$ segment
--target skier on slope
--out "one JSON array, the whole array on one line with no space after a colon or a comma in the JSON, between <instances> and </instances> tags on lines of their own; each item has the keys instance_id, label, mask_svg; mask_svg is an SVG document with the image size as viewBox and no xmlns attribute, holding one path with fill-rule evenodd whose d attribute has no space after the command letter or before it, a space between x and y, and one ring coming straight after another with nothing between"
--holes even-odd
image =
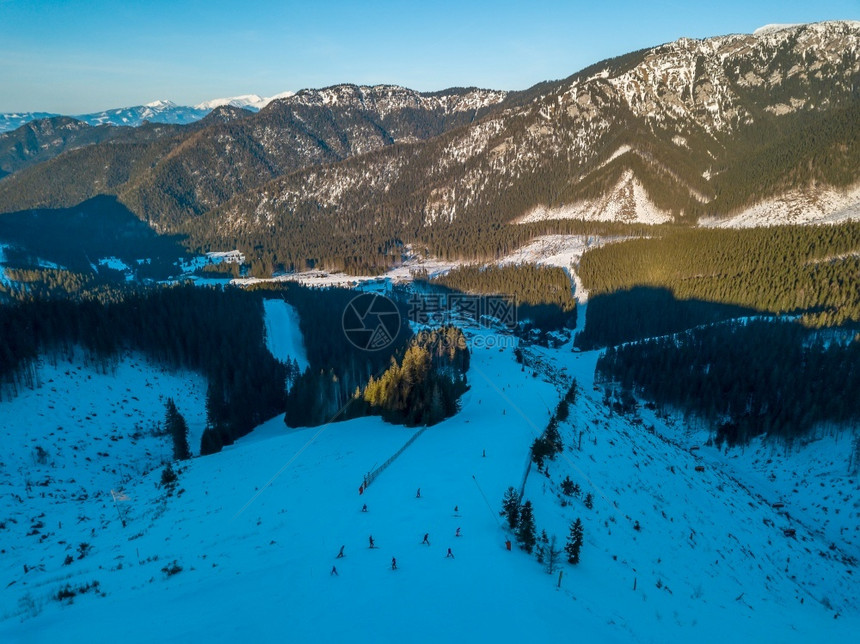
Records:
<instances>
[{"instance_id":1,"label":"skier on slope","mask_svg":"<svg viewBox=\"0 0 860 644\"><path fill-rule=\"evenodd\" d=\"M369 548L371 548L371 549L375 547L374 542L372 535L370 535L369 538Z\"/></svg>"},{"instance_id":2,"label":"skier on slope","mask_svg":"<svg viewBox=\"0 0 860 644\"><path fill-rule=\"evenodd\" d=\"M392 557L391 568L392 570L396 570L397 569L396 558L394 557Z\"/></svg>"},{"instance_id":3,"label":"skier on slope","mask_svg":"<svg viewBox=\"0 0 860 644\"><path fill-rule=\"evenodd\" d=\"M330 576L339 576L339 575L335 566L333 566L331 572L330 571Z\"/></svg>"},{"instance_id":4,"label":"skier on slope","mask_svg":"<svg viewBox=\"0 0 860 644\"><path fill-rule=\"evenodd\" d=\"M455 537L460 537L461 535L460 533L461 529L459 526L456 530L455 535Z\"/></svg>"},{"instance_id":5,"label":"skier on slope","mask_svg":"<svg viewBox=\"0 0 860 644\"><path fill-rule=\"evenodd\" d=\"M337 558L342 558L346 555L344 555L344 550L345 546L343 545L342 545L338 554L336 557Z\"/></svg>"},{"instance_id":6,"label":"skier on slope","mask_svg":"<svg viewBox=\"0 0 860 644\"><path fill-rule=\"evenodd\" d=\"M448 548L446 556L446 558L454 558L454 556L451 548Z\"/></svg>"},{"instance_id":7,"label":"skier on slope","mask_svg":"<svg viewBox=\"0 0 860 644\"><path fill-rule=\"evenodd\" d=\"M429 533L425 533L422 543L423 544L430 545L429 538Z\"/></svg>"},{"instance_id":8,"label":"skier on slope","mask_svg":"<svg viewBox=\"0 0 860 644\"><path fill-rule=\"evenodd\" d=\"M416 498L420 498L421 494L420 491L420 487L417 489Z\"/></svg>"}]
</instances>

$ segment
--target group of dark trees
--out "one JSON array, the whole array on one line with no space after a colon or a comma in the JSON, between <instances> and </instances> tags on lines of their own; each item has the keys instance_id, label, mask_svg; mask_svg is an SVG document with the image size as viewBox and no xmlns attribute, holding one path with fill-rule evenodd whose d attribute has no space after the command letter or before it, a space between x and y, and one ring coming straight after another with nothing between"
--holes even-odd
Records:
<instances>
[{"instance_id":1,"label":"group of dark trees","mask_svg":"<svg viewBox=\"0 0 860 644\"><path fill-rule=\"evenodd\" d=\"M414 336L401 361L392 358L390 367L378 378L371 377L363 393L363 401L368 405L370 413L378 413L387 420L408 425L432 425L456 413L458 409L458 399L467 388L466 379L470 357L463 332L457 327L450 326L428 331L423 331Z\"/></svg>"},{"instance_id":2,"label":"group of dark trees","mask_svg":"<svg viewBox=\"0 0 860 644\"><path fill-rule=\"evenodd\" d=\"M697 326L755 314L755 310L734 305L703 301L697 299L677 300L667 288L636 287L630 289L598 294L589 298L584 331L576 335L575 346L585 350L678 332Z\"/></svg>"},{"instance_id":3,"label":"group of dark trees","mask_svg":"<svg viewBox=\"0 0 860 644\"><path fill-rule=\"evenodd\" d=\"M542 266L534 264L523 263L515 264L480 266L459 266L432 279L433 282L464 292L508 295L516 298L517 303L534 305L543 304L555 304L564 311L569 311L575 308L571 282L566 273L558 267Z\"/></svg>"},{"instance_id":4,"label":"group of dark trees","mask_svg":"<svg viewBox=\"0 0 860 644\"><path fill-rule=\"evenodd\" d=\"M80 346L107 369L123 350L139 351L160 364L197 371L205 375L208 381L207 407L208 425L203 438L203 453L216 451L284 409L286 367L272 357L265 345L262 299L260 295L233 288L215 289L180 285L116 292L107 300L33 299L13 302L0 307L0 380L4 385L0 390L13 393L18 387L34 383L34 360L41 354L69 355L75 346Z\"/></svg>"},{"instance_id":5,"label":"group of dark trees","mask_svg":"<svg viewBox=\"0 0 860 644\"><path fill-rule=\"evenodd\" d=\"M512 486L506 490L503 500L500 515L504 517L509 528L513 531L519 546L529 554L536 552L539 563L546 564L548 572L552 573L560 551L556 549L556 536L549 539L544 530L538 540L532 503L528 500L521 502L520 496ZM579 563L584 533L581 520L577 518L571 525L568 539L564 548L569 563L574 564Z\"/></svg>"},{"instance_id":6,"label":"group of dark trees","mask_svg":"<svg viewBox=\"0 0 860 644\"><path fill-rule=\"evenodd\" d=\"M406 350L413 334L409 324L405 293L394 292L390 299L398 309L400 316L399 331L384 349L370 350L354 345L344 331L344 313L359 294L354 290L339 288L314 289L292 284L275 285L267 284L254 288L271 296L282 297L296 309L308 361L312 367L295 379L287 396L285 423L291 427L312 426L335 420L342 420L367 413L360 396L356 396L356 390L362 392L371 376L379 377L390 365L392 357L401 357Z\"/></svg>"},{"instance_id":7,"label":"group of dark trees","mask_svg":"<svg viewBox=\"0 0 860 644\"><path fill-rule=\"evenodd\" d=\"M431 279L428 283L456 291L474 294L495 295L510 298L516 309L516 319L512 320L524 328L554 329L565 326L572 327L576 325L576 302L573 296L571 280L562 268L523 263L515 264L458 267ZM418 274L415 279L426 280L426 276ZM481 311L491 315L491 311Z\"/></svg>"},{"instance_id":8,"label":"group of dark trees","mask_svg":"<svg viewBox=\"0 0 860 644\"><path fill-rule=\"evenodd\" d=\"M569 415L569 405L576 403L577 384L575 379L558 405L555 412L551 417L542 435L535 439L531 447L531 459L537 466L540 472L543 468L546 460L555 460L556 455L561 453L564 447L559 428L559 422L567 419Z\"/></svg>"},{"instance_id":9,"label":"group of dark trees","mask_svg":"<svg viewBox=\"0 0 860 644\"><path fill-rule=\"evenodd\" d=\"M611 244L586 252L581 259L578 272L591 295L605 295L641 286L668 289L674 298L732 305L773 313L803 313L805 323L815 326L831 326L860 320L860 222L829 226L791 226L740 230L728 229L677 229L660 236ZM682 307L673 304L671 314L676 319L651 327L665 331L677 330L679 321L704 322L734 313L729 309L711 310L693 304ZM626 296L628 300L651 309L655 306L652 296L646 292ZM628 330L609 331L603 340L610 341L614 338L630 339L637 334ZM603 305L597 305L595 313L603 322L621 307L612 307L608 316ZM585 332L590 342L601 342L599 324ZM608 322L611 327L625 324Z\"/></svg>"},{"instance_id":10,"label":"group of dark trees","mask_svg":"<svg viewBox=\"0 0 860 644\"><path fill-rule=\"evenodd\" d=\"M713 425L718 443L742 444L761 433L791 441L818 425L847 426L860 421L860 397L845 393L860 391L860 337L844 331L813 331L794 322L780 321L751 321L747 323L731 322L690 330L676 335L608 348L597 364L598 379L633 389L659 407L671 407L698 416Z\"/></svg>"}]
</instances>

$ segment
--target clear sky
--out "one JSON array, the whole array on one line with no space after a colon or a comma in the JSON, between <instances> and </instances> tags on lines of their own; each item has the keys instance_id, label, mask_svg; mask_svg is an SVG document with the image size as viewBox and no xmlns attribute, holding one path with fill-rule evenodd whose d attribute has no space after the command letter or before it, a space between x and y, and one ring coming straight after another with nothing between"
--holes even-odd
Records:
<instances>
[{"instance_id":1,"label":"clear sky","mask_svg":"<svg viewBox=\"0 0 860 644\"><path fill-rule=\"evenodd\" d=\"M543 80L563 78L600 59L683 37L701 37L751 31L767 23L806 22L834 19L860 19L860 0L727 0L721 1L522 0L487 2L464 0L389 1L297 0L228 2L216 0L0 0L0 112L39 110L75 114L166 99L188 105L212 98L250 93L263 95L346 82L362 84L392 83L427 92L458 85L521 90Z\"/></svg>"}]
</instances>

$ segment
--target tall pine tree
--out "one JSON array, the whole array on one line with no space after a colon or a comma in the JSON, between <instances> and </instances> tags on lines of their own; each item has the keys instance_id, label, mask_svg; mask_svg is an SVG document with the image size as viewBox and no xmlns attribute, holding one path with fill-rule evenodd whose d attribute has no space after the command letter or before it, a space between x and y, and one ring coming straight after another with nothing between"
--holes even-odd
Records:
<instances>
[{"instance_id":1,"label":"tall pine tree","mask_svg":"<svg viewBox=\"0 0 860 644\"><path fill-rule=\"evenodd\" d=\"M520 503L519 495L513 487L509 487L504 496L503 501L502 510L499 516L505 516L509 526L512 530L516 528L519 519Z\"/></svg>"},{"instance_id":2,"label":"tall pine tree","mask_svg":"<svg viewBox=\"0 0 860 644\"><path fill-rule=\"evenodd\" d=\"M568 562L572 564L578 564L580 559L580 553L583 543L583 527L580 519L578 517L571 525L568 540L565 547L565 551L568 556Z\"/></svg>"},{"instance_id":3,"label":"tall pine tree","mask_svg":"<svg viewBox=\"0 0 860 644\"><path fill-rule=\"evenodd\" d=\"M536 543L536 531L531 501L526 501L520 509L516 535L520 547L531 554Z\"/></svg>"},{"instance_id":4,"label":"tall pine tree","mask_svg":"<svg viewBox=\"0 0 860 644\"><path fill-rule=\"evenodd\" d=\"M188 430L187 423L178 410L172 398L168 398L166 405L165 428L171 437L173 444L173 455L175 460L186 460L191 458L191 454L188 439Z\"/></svg>"}]
</instances>

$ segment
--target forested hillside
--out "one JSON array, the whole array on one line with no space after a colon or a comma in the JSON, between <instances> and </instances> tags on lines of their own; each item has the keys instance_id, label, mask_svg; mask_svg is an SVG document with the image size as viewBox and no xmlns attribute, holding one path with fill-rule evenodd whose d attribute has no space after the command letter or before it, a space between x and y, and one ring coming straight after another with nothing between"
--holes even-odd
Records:
<instances>
[{"instance_id":1,"label":"forested hillside","mask_svg":"<svg viewBox=\"0 0 860 644\"><path fill-rule=\"evenodd\" d=\"M680 229L650 239L636 239L591 250L583 255L577 272L592 295L608 294L638 286L666 288L679 300L697 299L708 302L734 305L769 313L803 313L805 322L812 325L826 325L860 321L860 222L835 226L778 227L741 230Z\"/></svg>"},{"instance_id":2,"label":"forested hillside","mask_svg":"<svg viewBox=\"0 0 860 644\"><path fill-rule=\"evenodd\" d=\"M184 126L145 125L139 128L109 128L103 131L120 134L119 140L80 147L0 183L0 212L42 207L70 207L98 194L115 194L139 216L160 231L193 229L193 218L239 193L252 189L272 179L309 166L337 161L401 141L418 141L468 123L504 98L505 93L470 89L454 89L426 95L393 86L362 87L343 85L319 90L309 90L271 103L257 114L228 106L219 107L200 121ZM19 139L26 128L45 127L36 122L3 137ZM85 128L101 132L102 128Z\"/></svg>"},{"instance_id":3,"label":"forested hillside","mask_svg":"<svg viewBox=\"0 0 860 644\"><path fill-rule=\"evenodd\" d=\"M238 289L209 289L186 285L127 292L112 291L109 300L28 299L0 306L0 392L5 397L32 383L34 359L43 354L69 355L79 346L87 351L91 359L108 371L120 352L127 349L141 352L160 364L197 371L205 375L210 383L207 398L208 428L204 436L204 453L214 451L247 433L255 426L284 409L287 367L273 359L265 346L261 296Z\"/></svg>"},{"instance_id":4,"label":"forested hillside","mask_svg":"<svg viewBox=\"0 0 860 644\"><path fill-rule=\"evenodd\" d=\"M597 372L606 384L636 389L642 396L662 407L678 409L700 417L713 426L718 443L745 444L753 437L765 434L789 441L806 434L816 426L851 427L860 421L860 398L845 393L860 391L860 336L810 331L793 322L754 321L747 323L726 323L693 330L673 336L609 348L597 363Z\"/></svg>"}]
</instances>

